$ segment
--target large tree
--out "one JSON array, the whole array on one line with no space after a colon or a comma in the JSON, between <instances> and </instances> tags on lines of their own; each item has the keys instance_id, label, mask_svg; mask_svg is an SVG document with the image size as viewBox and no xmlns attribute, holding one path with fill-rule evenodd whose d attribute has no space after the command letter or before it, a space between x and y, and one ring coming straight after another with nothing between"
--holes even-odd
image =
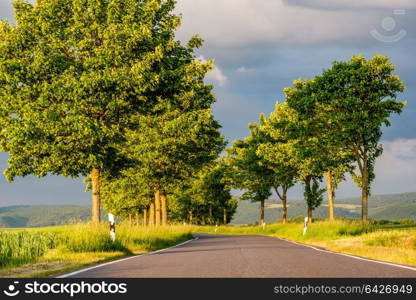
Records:
<instances>
[{"instance_id":1,"label":"large tree","mask_svg":"<svg viewBox=\"0 0 416 300\"><path fill-rule=\"evenodd\" d=\"M312 89L317 92L311 94L307 105L303 105L300 109L307 109L317 114L321 111L325 111L325 115L328 125L325 130L326 135L331 143L337 146L341 153L352 154L359 172L353 174L353 178L361 188L362 194L362 218L365 222L368 217L368 199L371 188L371 184L375 177L374 168L376 159L381 155L383 149L379 142L382 135L382 125L390 126L389 118L391 114L401 112L406 102L397 101L398 93L403 92L405 88L400 77L394 74L395 67L386 56L376 55L371 59L367 60L362 56L353 56L348 62L334 62L331 69L325 70L322 75L315 78Z\"/></svg>"},{"instance_id":2,"label":"large tree","mask_svg":"<svg viewBox=\"0 0 416 300\"><path fill-rule=\"evenodd\" d=\"M325 158L324 154L325 150L320 147L319 140L308 134L304 134L310 129L307 122L300 120L298 113L286 103L277 103L275 109L262 127L262 130L273 138L277 142L261 144L259 152L266 160L274 164L283 166L282 168L289 179L295 177L297 181L303 182L305 187L305 198L308 208L308 215L312 221L312 211L321 204L321 199L320 195L323 191L318 184L325 169Z\"/></svg>"},{"instance_id":3,"label":"large tree","mask_svg":"<svg viewBox=\"0 0 416 300\"><path fill-rule=\"evenodd\" d=\"M237 199L231 197L230 188L226 171L227 166L219 159L210 163L185 180L178 181L168 187L170 197L169 206L169 218L174 222L188 222L191 224L217 224L222 222L226 224L231 221L232 217L236 210L237 206Z\"/></svg>"},{"instance_id":4,"label":"large tree","mask_svg":"<svg viewBox=\"0 0 416 300\"><path fill-rule=\"evenodd\" d=\"M227 154L226 161L229 166L229 179L233 187L244 191L241 197L244 200L250 200L253 202L260 202L260 224L264 223L264 216L265 202L271 195L271 190L273 186L273 170L262 164L262 158L256 153L259 145L259 139L262 136L258 124L254 123L250 124L249 123L250 135L243 140L238 140L234 141L233 145L227 149Z\"/></svg>"},{"instance_id":5,"label":"large tree","mask_svg":"<svg viewBox=\"0 0 416 300\"><path fill-rule=\"evenodd\" d=\"M155 105L149 114L145 115L139 112L134 116L132 124L126 135L126 142L120 146L121 152L134 163L128 171L128 176L139 176L146 187L151 189L154 194L155 220L156 225L166 225L168 221L168 196L174 185L182 184L181 181L187 180L192 174L217 157L224 147L224 140L219 131L220 125L213 118L210 106L216 101L211 85L204 84L205 75L211 70L213 63L195 59L194 50L202 45L202 41L199 37L195 36L184 46L177 42L172 44L168 52L162 57L157 66L158 78L158 85L146 95Z\"/></svg>"},{"instance_id":6,"label":"large tree","mask_svg":"<svg viewBox=\"0 0 416 300\"><path fill-rule=\"evenodd\" d=\"M227 176L228 172L227 171L228 167L222 160L217 160L200 171L192 186L193 192L193 197L201 199L198 201L206 207L207 215L207 223L212 224L217 223L220 219L225 226L229 222L236 209L236 203L231 194L231 188Z\"/></svg>"},{"instance_id":7,"label":"large tree","mask_svg":"<svg viewBox=\"0 0 416 300\"><path fill-rule=\"evenodd\" d=\"M353 157L352 153L337 141L330 129L333 121L328 116L328 112L330 108L324 105L315 105L314 98L318 99L323 87L316 84L316 79L301 79L293 81L293 86L284 89L287 103L295 111L300 125L299 130L295 130L292 136L296 139L314 141L310 144L312 148L316 146L317 154L320 156L318 160L321 168L325 171L328 199L328 215L330 221L334 220L334 200L335 190L342 179L344 179L344 174L352 169L351 164Z\"/></svg>"},{"instance_id":8,"label":"large tree","mask_svg":"<svg viewBox=\"0 0 416 300\"><path fill-rule=\"evenodd\" d=\"M149 208L153 202L153 192L144 182L143 178L132 172L133 169L129 168L124 170L115 178L104 177L102 183L102 189L101 187L103 207L106 211L120 218L124 219L133 215L142 214L143 225L147 225L147 220L150 216L152 218Z\"/></svg>"},{"instance_id":9,"label":"large tree","mask_svg":"<svg viewBox=\"0 0 416 300\"><path fill-rule=\"evenodd\" d=\"M161 65L174 64L180 59L175 56L179 52L197 46L200 41L194 38L186 47L180 47L174 40L174 32L180 24L180 18L172 13L175 4L174 0L62 0L38 1L34 6L22 0L18 0L14 3L16 23L11 25L3 20L0 25L0 123L2 150L9 153L8 167L6 171L7 178L12 181L15 176L56 174L66 176L90 176L92 183L92 220L99 223L100 197L100 181L103 173L114 174L124 167L126 160L120 152L120 144L124 142L126 129L132 127L132 117L141 114L155 113L155 109L160 103L160 91L165 83L160 72Z\"/></svg>"},{"instance_id":10,"label":"large tree","mask_svg":"<svg viewBox=\"0 0 416 300\"><path fill-rule=\"evenodd\" d=\"M137 128L128 132L125 150L127 156L136 162L130 170L130 174L143 178L143 184L153 190L155 196L156 220L156 225L167 225L167 198L174 185L190 179L192 175L207 164L216 159L224 146L224 140L219 131L219 123L214 120L210 109L202 109L188 112L177 110L156 116L139 117Z\"/></svg>"},{"instance_id":11,"label":"large tree","mask_svg":"<svg viewBox=\"0 0 416 300\"><path fill-rule=\"evenodd\" d=\"M258 136L258 140L256 154L260 159L260 165L272 170L273 171L272 178L272 184L275 191L282 203L282 222L287 223L287 195L288 189L294 185L296 181L297 171L296 166L290 163L290 158L287 153L279 150L280 146L284 145L287 141L285 136L281 134L277 134L273 128L272 123L276 121L276 117L281 119L288 117L283 110L281 111L272 113L270 117L272 119L268 119L263 115L260 116L260 124ZM277 105L276 106L276 110L284 109L286 107Z\"/></svg>"}]
</instances>

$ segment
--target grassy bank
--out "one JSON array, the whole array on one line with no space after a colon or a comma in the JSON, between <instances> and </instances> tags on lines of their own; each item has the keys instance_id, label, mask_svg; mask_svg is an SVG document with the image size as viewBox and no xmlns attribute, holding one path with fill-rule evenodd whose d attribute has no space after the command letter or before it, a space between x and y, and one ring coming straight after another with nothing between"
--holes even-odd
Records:
<instances>
[{"instance_id":1,"label":"grassy bank","mask_svg":"<svg viewBox=\"0 0 416 300\"><path fill-rule=\"evenodd\" d=\"M156 228L152 227L136 227L121 223L117 228L117 240L113 243L109 238L108 228L105 224L98 226L90 224L78 224L80 225L49 227L30 229L0 230L0 277L41 277L73 270L89 265L107 261L125 256L153 251L171 246L191 238L191 227L173 226Z\"/></svg>"},{"instance_id":2,"label":"grassy bank","mask_svg":"<svg viewBox=\"0 0 416 300\"><path fill-rule=\"evenodd\" d=\"M299 223L277 224L273 224L267 225L265 229L260 226L231 226L209 227L199 227L194 229L195 231L208 233L241 235L254 234L273 236L287 239L311 245L322 247L332 251L356 255L386 261L404 264L416 265L416 225L412 224L407 221L401 222L393 222L365 224L359 221L343 220L339 220L334 222L320 221L310 224L307 233L303 236L303 224Z\"/></svg>"}]
</instances>

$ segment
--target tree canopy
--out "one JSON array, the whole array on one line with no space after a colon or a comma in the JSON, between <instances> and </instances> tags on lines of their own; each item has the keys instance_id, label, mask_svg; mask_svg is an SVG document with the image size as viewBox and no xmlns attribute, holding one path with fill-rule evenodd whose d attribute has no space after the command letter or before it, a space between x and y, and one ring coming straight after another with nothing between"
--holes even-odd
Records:
<instances>
[{"instance_id":1,"label":"tree canopy","mask_svg":"<svg viewBox=\"0 0 416 300\"><path fill-rule=\"evenodd\" d=\"M324 71L322 75L318 76L304 88L295 83L296 89L288 91L288 103L301 115L311 120L310 115L320 116L324 113L323 119L327 124L322 130L325 134L326 144L335 149L335 160L332 154L328 157L337 163L332 166L338 166L353 161L359 171L352 176L362 190L362 219L367 221L368 209L368 197L370 192L371 184L375 177L374 170L375 160L382 154L382 147L379 143L382 133L382 125L390 126L389 118L391 114L401 112L406 102L397 102L397 94L404 91L405 87L399 76L393 74L395 67L386 56L376 55L367 61L363 56L354 56L347 62L334 62L332 68ZM296 94L298 90L303 90L299 98L293 98L292 93Z\"/></svg>"},{"instance_id":2,"label":"tree canopy","mask_svg":"<svg viewBox=\"0 0 416 300\"><path fill-rule=\"evenodd\" d=\"M212 87L204 84L203 79L212 64L195 61L193 50L202 44L202 40L195 35L185 46L174 40L174 33L180 24L180 18L172 12L176 2L172 0L112 0L73 0L39 1L34 6L22 0L14 2L16 23L11 25L3 20L0 25L0 86L0 113L1 149L9 154L8 167L5 173L10 182L17 176L54 174L73 177L90 175L92 181L93 205L93 219L99 222L100 184L103 174L108 177L115 176L132 162L123 148L137 127L137 119L141 123L162 121L165 132L178 130L176 121L189 118L195 121L192 125L184 122L192 132L204 130L200 127L212 125L215 132L219 126L210 116L209 108L215 100L211 92ZM191 154L187 159L196 161L202 157ZM202 138L197 145L205 145ZM195 145L181 145L191 148Z\"/></svg>"}]
</instances>

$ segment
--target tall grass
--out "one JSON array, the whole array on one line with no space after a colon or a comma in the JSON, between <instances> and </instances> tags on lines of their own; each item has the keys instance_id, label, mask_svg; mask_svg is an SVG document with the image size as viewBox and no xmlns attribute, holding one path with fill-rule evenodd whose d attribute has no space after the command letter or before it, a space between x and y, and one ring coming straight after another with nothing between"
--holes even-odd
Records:
<instances>
[{"instance_id":1,"label":"tall grass","mask_svg":"<svg viewBox=\"0 0 416 300\"><path fill-rule=\"evenodd\" d=\"M31 233L27 231L0 231L0 267L14 266L32 262L42 255L48 250L56 246L56 239L52 233L44 232L41 233L37 232Z\"/></svg>"},{"instance_id":2,"label":"tall grass","mask_svg":"<svg viewBox=\"0 0 416 300\"><path fill-rule=\"evenodd\" d=\"M192 228L188 226L177 226L155 227L131 227L126 224L123 226L119 226L117 232L120 243L125 247L134 251L151 251L171 246L176 244L180 241L184 241L192 238L191 232Z\"/></svg>"},{"instance_id":3,"label":"tall grass","mask_svg":"<svg viewBox=\"0 0 416 300\"><path fill-rule=\"evenodd\" d=\"M125 224L118 224L116 233L117 237L115 242L111 241L109 234L109 230L106 224L97 225L91 224L79 224L75 225L21 230L0 231L0 268L16 267L23 264L36 262L43 257L48 250L55 249L69 253L113 252L117 252L127 255L136 252L145 252L167 247L186 240L191 237L191 227L180 226L158 227L136 227Z\"/></svg>"},{"instance_id":4,"label":"tall grass","mask_svg":"<svg viewBox=\"0 0 416 300\"><path fill-rule=\"evenodd\" d=\"M398 247L406 249L416 249L416 230L415 229L411 230L407 230L385 231L381 231L372 233L365 236L364 241L365 245L371 246L394 247Z\"/></svg>"},{"instance_id":5,"label":"tall grass","mask_svg":"<svg viewBox=\"0 0 416 300\"><path fill-rule=\"evenodd\" d=\"M129 253L137 251L147 251L162 248L177 243L178 240L185 240L191 238L190 227L179 226L157 227L146 227L130 226L126 223L122 223L117 226L116 235L117 237L115 242L111 241L108 230L108 226L105 224L98 225L92 224L82 224L62 227L58 234L59 244L65 247L72 252L98 252L117 251Z\"/></svg>"},{"instance_id":6,"label":"tall grass","mask_svg":"<svg viewBox=\"0 0 416 300\"><path fill-rule=\"evenodd\" d=\"M78 224L71 226L66 226L61 228L57 235L58 245L72 252L78 253L81 252L103 252L112 251L131 252L123 246L118 239L114 243L110 238L108 231L105 225L83 224Z\"/></svg>"},{"instance_id":7,"label":"tall grass","mask_svg":"<svg viewBox=\"0 0 416 300\"><path fill-rule=\"evenodd\" d=\"M333 222L323 221L318 221L311 224L308 227L307 233L303 236L303 224L297 222L284 224L273 224L267 225L263 230L263 226L221 226L217 228L213 227L197 227L196 231L211 233L226 234L236 234L240 235L253 234L272 235L290 239L299 240L317 239L324 240L331 240L344 237L355 236L374 231L380 226L353 220L338 220Z\"/></svg>"}]
</instances>

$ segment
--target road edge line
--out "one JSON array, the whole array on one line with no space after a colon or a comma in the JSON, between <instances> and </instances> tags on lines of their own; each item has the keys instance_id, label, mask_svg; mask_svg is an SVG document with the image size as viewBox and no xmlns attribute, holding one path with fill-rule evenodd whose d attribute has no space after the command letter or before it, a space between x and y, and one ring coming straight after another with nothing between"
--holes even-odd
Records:
<instances>
[{"instance_id":1,"label":"road edge line","mask_svg":"<svg viewBox=\"0 0 416 300\"><path fill-rule=\"evenodd\" d=\"M414 271L416 271L416 267L413 267L394 263L381 261L369 258L366 258L358 256L334 251L323 249L318 248L311 245L301 243L290 240L283 238L272 236L272 237L288 242L296 244L302 246L306 247L311 248L317 251L344 256L364 261L373 262L386 265L397 267Z\"/></svg>"},{"instance_id":2,"label":"road edge line","mask_svg":"<svg viewBox=\"0 0 416 300\"><path fill-rule=\"evenodd\" d=\"M150 252L136 255L104 263L89 267L69 273L65 274L55 277L56 278L67 278L71 276L75 275L91 270L98 268L116 263L121 262L135 258L138 258L143 256L152 255L161 252L187 244L191 242L199 239L199 237L194 237L194 238L167 248L165 248Z\"/></svg>"}]
</instances>

